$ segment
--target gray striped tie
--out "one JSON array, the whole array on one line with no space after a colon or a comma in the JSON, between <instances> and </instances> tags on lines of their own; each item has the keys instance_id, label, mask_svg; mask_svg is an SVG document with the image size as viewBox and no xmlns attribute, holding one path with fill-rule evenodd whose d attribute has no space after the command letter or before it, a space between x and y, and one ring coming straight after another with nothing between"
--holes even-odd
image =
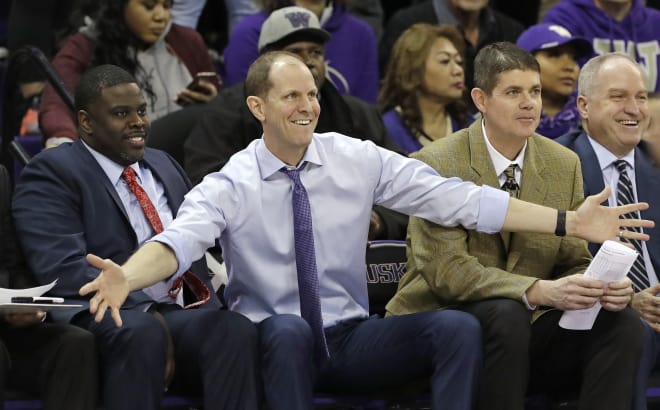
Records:
<instances>
[{"instance_id":1,"label":"gray striped tie","mask_svg":"<svg viewBox=\"0 0 660 410\"><path fill-rule=\"evenodd\" d=\"M634 288L636 292L646 289L650 284L643 257L641 242L633 239L621 238L621 240L632 244L639 254L631 268L628 275L632 282ZM634 203L633 187L627 172L627 164L625 160L617 160L613 163L619 172L619 180L617 186L617 205L624 205ZM623 215L624 218L629 219L638 218L635 212ZM627 228L636 232L640 232L640 228Z\"/></svg>"}]
</instances>

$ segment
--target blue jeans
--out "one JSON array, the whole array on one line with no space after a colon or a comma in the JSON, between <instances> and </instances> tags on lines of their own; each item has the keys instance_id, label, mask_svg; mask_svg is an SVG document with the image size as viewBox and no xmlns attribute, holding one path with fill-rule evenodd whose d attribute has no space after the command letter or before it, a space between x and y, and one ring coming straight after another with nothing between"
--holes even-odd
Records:
<instances>
[{"instance_id":1,"label":"blue jeans","mask_svg":"<svg viewBox=\"0 0 660 410\"><path fill-rule=\"evenodd\" d=\"M313 393L315 389L335 393L360 393L389 390L425 378L430 380L433 409L456 410L471 410L482 360L481 331L478 321L467 313L451 310L443 310L383 318L375 317L347 321L325 329L331 359L320 368L314 364L312 331L306 321L296 315L275 315L258 324L261 348L265 398L270 410L308 410L313 407Z\"/></svg>"}]
</instances>

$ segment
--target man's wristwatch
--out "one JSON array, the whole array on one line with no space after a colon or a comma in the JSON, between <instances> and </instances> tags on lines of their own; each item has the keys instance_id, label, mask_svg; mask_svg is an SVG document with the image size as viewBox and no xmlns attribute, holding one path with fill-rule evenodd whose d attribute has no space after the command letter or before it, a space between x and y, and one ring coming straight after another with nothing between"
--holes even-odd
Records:
<instances>
[{"instance_id":1,"label":"man's wristwatch","mask_svg":"<svg viewBox=\"0 0 660 410\"><path fill-rule=\"evenodd\" d=\"M560 237L566 235L566 211L564 210L558 210L557 215L557 219L555 231L555 235Z\"/></svg>"}]
</instances>

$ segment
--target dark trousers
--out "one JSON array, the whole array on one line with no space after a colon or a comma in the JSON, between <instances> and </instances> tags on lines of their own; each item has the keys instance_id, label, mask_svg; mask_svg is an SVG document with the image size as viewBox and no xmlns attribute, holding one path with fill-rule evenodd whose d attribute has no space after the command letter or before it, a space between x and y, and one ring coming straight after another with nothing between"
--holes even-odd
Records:
<instances>
[{"instance_id":1,"label":"dark trousers","mask_svg":"<svg viewBox=\"0 0 660 410\"><path fill-rule=\"evenodd\" d=\"M96 323L88 312L83 312L73 319L75 324L89 330L96 336L103 381L103 401L105 410L154 410L160 408L163 394L168 331L172 337L176 362L172 391L203 396L205 410L255 410L259 408L260 390L256 327L244 316L232 312L210 309L183 310L171 305L159 305L158 309L164 318L168 330L152 314L136 310L121 310L123 326L118 329L108 314L101 323Z\"/></svg>"},{"instance_id":2,"label":"dark trousers","mask_svg":"<svg viewBox=\"0 0 660 410\"><path fill-rule=\"evenodd\" d=\"M258 324L260 339L266 404L270 410L308 410L313 408L313 390L336 393L365 393L377 391L389 391L419 380L430 380L433 408L447 410L469 410L473 401L479 369L481 365L481 342L479 325L471 315L453 310L445 310L382 318L374 317L364 320L350 321L325 329L331 358L319 370L313 359L313 341L311 329L305 320L296 315L275 315Z\"/></svg>"},{"instance_id":3,"label":"dark trousers","mask_svg":"<svg viewBox=\"0 0 660 410\"><path fill-rule=\"evenodd\" d=\"M635 385L635 393L633 403L633 410L647 410L646 390L648 386L648 381L651 374L654 370L660 369L660 333L655 332L645 321L640 319L642 322L644 338L644 345L637 377Z\"/></svg>"},{"instance_id":4,"label":"dark trousers","mask_svg":"<svg viewBox=\"0 0 660 410\"><path fill-rule=\"evenodd\" d=\"M0 327L0 407L2 407L4 390L2 386L39 395L42 400L44 410L62 409L91 410L96 409L98 378L94 338L91 333L71 325L61 324L45 323L23 328L12 327L3 323Z\"/></svg>"},{"instance_id":5,"label":"dark trousers","mask_svg":"<svg viewBox=\"0 0 660 410\"><path fill-rule=\"evenodd\" d=\"M638 315L632 310L627 308L620 312L601 311L592 329L588 331L571 331L559 327L558 322L563 312L556 310L546 312L531 325L531 313L519 302L507 299L493 299L467 305L462 309L477 316L482 326L484 349L484 363L477 402L477 409L523 410L525 393L555 396L579 394L579 410L606 409L629 409L632 403L633 381L642 347L642 329Z\"/></svg>"}]
</instances>

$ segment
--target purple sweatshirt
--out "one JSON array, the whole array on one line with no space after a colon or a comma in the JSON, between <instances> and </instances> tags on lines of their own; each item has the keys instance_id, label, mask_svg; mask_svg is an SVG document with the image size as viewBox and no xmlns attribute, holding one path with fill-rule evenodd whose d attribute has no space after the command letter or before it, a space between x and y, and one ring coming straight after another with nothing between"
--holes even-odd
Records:
<instances>
[{"instance_id":1,"label":"purple sweatshirt","mask_svg":"<svg viewBox=\"0 0 660 410\"><path fill-rule=\"evenodd\" d=\"M660 83L658 79L658 72L660 52L660 46L658 42L660 38L660 11L645 6L641 0L634 0L629 14L620 22L607 15L595 5L594 0L563 0L554 7L548 11L544 18L544 23L554 23L566 27L573 35L583 37L591 41L596 54L603 54L616 51L625 52L638 61L646 75L647 79L646 83L649 91L660 91Z\"/></svg>"},{"instance_id":2,"label":"purple sweatshirt","mask_svg":"<svg viewBox=\"0 0 660 410\"><path fill-rule=\"evenodd\" d=\"M368 103L375 103L378 93L378 57L377 42L373 31L366 23L351 15L345 8L334 5L332 16L321 26L331 34L331 39L325 44L325 57L327 65L327 76L339 91L344 94L349 94L359 98ZM224 51L225 67L225 75L222 81L226 87L245 80L249 66L258 56L258 43L261 27L267 16L263 11L245 17L241 20L232 33L228 44Z\"/></svg>"}]
</instances>

